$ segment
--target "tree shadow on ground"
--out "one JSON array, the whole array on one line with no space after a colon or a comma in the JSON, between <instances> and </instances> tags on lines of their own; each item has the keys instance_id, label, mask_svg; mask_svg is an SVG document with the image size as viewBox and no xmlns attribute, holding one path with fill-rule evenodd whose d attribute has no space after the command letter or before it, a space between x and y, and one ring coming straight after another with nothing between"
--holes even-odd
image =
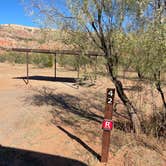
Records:
<instances>
[{"instance_id":1,"label":"tree shadow on ground","mask_svg":"<svg viewBox=\"0 0 166 166\"><path fill-rule=\"evenodd\" d=\"M22 149L18 149L9 147L0 146L0 165L3 166L51 166L55 165L60 166L87 166L85 163L72 159L67 158L59 156L42 153L38 152L30 151Z\"/></svg>"},{"instance_id":2,"label":"tree shadow on ground","mask_svg":"<svg viewBox=\"0 0 166 166\"><path fill-rule=\"evenodd\" d=\"M101 123L103 117L89 110L83 105L81 105L81 99L72 95L66 94L68 93L55 94L51 91L46 88L41 89L43 90L36 91L39 93L35 94L28 99L27 97L26 100L31 100L31 104L34 105L40 106L45 105L50 105L54 107L54 108L55 109L50 112L55 116L59 116L60 118L60 115L65 114L68 116L70 114L77 115L75 116L80 117L86 120L92 121L96 122ZM87 101L88 103L88 98ZM62 120L64 120L63 118Z\"/></svg>"},{"instance_id":3,"label":"tree shadow on ground","mask_svg":"<svg viewBox=\"0 0 166 166\"><path fill-rule=\"evenodd\" d=\"M119 73L118 78L121 79L125 79L131 81L135 81L133 82L138 81L136 82L140 81L144 83L144 84L148 84L146 83L150 84L152 80L152 79L147 77L143 78L139 78L138 76L133 76L129 74L127 75L120 75ZM165 85L166 85L166 81L163 77L163 79L161 79L162 84ZM133 71L132 73L134 73Z\"/></svg>"},{"instance_id":4,"label":"tree shadow on ground","mask_svg":"<svg viewBox=\"0 0 166 166\"><path fill-rule=\"evenodd\" d=\"M84 104L82 104L82 100L79 98L72 95L70 95L66 93L61 93L55 94L52 89L46 88L45 87L41 89L36 91L37 93L25 99L29 102L29 100L32 105L39 106L45 105L52 106L52 108L50 111L53 117L51 121L55 126L59 126L57 127L71 138L78 142L80 144L89 152L98 159L100 159L100 155L98 154L79 138L76 136L70 133L66 130L64 128L60 127L58 123L60 119L60 124L66 125L71 127L72 128L77 129L77 132L81 131L87 134L87 136L92 135L93 135L93 139L94 141L94 137L93 133L98 134L95 129L101 130L100 126L102 121L103 117L84 107ZM87 97L86 102L88 105L88 99ZM85 126L87 126L87 129L85 129Z\"/></svg>"},{"instance_id":5,"label":"tree shadow on ground","mask_svg":"<svg viewBox=\"0 0 166 166\"><path fill-rule=\"evenodd\" d=\"M57 128L58 128L66 134L68 135L66 136L68 136L72 139L79 143L81 145L89 152L99 160L101 159L101 156L97 153L84 142L79 138L76 136L72 134L68 131L62 127L61 126L57 126Z\"/></svg>"},{"instance_id":6,"label":"tree shadow on ground","mask_svg":"<svg viewBox=\"0 0 166 166\"><path fill-rule=\"evenodd\" d=\"M84 131L85 131L97 136L96 132L97 133L101 132L101 124L103 120L103 113L104 108L102 108L101 104L96 104L94 101L100 100L97 98L101 98L100 94L97 95L93 94L89 95L93 98L90 99L89 96L86 96L86 93L83 93L83 97L81 98L65 93L57 93L59 94L54 93L54 90L49 88L43 87L42 89L38 90L35 89L36 94L25 99L27 103L29 101L32 105L39 106L45 105L52 106L52 108L50 111L53 117L52 121L51 122L57 126L59 122L69 126L73 128L77 128L79 131L83 132L82 127L83 125ZM126 132L130 132L132 127L131 121L125 112L127 111L122 111L125 113L119 112L115 110L114 115L119 120L115 120L114 122L114 126L115 128ZM98 112L99 113L94 112L93 109L97 110Z\"/></svg>"},{"instance_id":7,"label":"tree shadow on ground","mask_svg":"<svg viewBox=\"0 0 166 166\"><path fill-rule=\"evenodd\" d=\"M140 79L136 76L122 75L118 75L119 80L120 79L124 79L132 81L139 81Z\"/></svg>"},{"instance_id":8,"label":"tree shadow on ground","mask_svg":"<svg viewBox=\"0 0 166 166\"><path fill-rule=\"evenodd\" d=\"M139 91L139 92L143 91L143 87L139 85L134 85L136 86L125 86L123 89L126 91Z\"/></svg>"}]
</instances>

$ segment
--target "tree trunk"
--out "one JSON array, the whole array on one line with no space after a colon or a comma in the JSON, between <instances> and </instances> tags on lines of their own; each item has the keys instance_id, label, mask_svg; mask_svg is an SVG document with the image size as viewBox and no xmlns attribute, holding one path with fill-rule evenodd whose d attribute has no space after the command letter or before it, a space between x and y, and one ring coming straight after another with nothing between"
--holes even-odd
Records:
<instances>
[{"instance_id":1,"label":"tree trunk","mask_svg":"<svg viewBox=\"0 0 166 166\"><path fill-rule=\"evenodd\" d=\"M160 79L161 74L159 70L157 73L158 74L154 74L155 84L156 88L160 94L161 96L161 98L166 112L166 102L163 91L161 87L161 77Z\"/></svg>"},{"instance_id":2,"label":"tree trunk","mask_svg":"<svg viewBox=\"0 0 166 166\"><path fill-rule=\"evenodd\" d=\"M161 98L166 112L166 102L163 91L162 90L161 86L160 81L159 81L155 83L156 87L156 88L160 94L161 96Z\"/></svg>"},{"instance_id":3,"label":"tree trunk","mask_svg":"<svg viewBox=\"0 0 166 166\"><path fill-rule=\"evenodd\" d=\"M124 91L123 86L120 80L118 80L116 76L113 73L113 68L111 64L109 63L107 63L107 64L109 71L110 76L116 88L116 90L118 94L119 97L123 103L126 107L128 111L129 115L133 125L133 128L135 132L137 135L141 133L141 126L139 118L137 114L137 109L136 109L128 98Z\"/></svg>"},{"instance_id":4,"label":"tree trunk","mask_svg":"<svg viewBox=\"0 0 166 166\"><path fill-rule=\"evenodd\" d=\"M133 128L135 132L137 135L141 133L141 128L140 121L138 117L136 108L135 108L126 95L123 89L122 83L120 82L114 74L114 67L116 67L118 63L118 56L115 50L112 48L115 48L113 40L110 39L111 35L107 38L104 33L104 30L102 26L102 16L101 18L102 11L100 8L98 11L98 23L99 31L94 22L91 23L92 27L96 33L96 34L100 40L101 46L102 49L105 55L105 57L107 61L107 65L109 72L111 78L115 86L119 97L123 103L126 107L128 111L130 117L133 125ZM113 54L113 49L114 51L114 53ZM109 33L111 33L110 31Z\"/></svg>"},{"instance_id":5,"label":"tree trunk","mask_svg":"<svg viewBox=\"0 0 166 166\"><path fill-rule=\"evenodd\" d=\"M141 70L137 70L137 74L139 79L142 80L143 78L143 74L139 71Z\"/></svg>"}]
</instances>

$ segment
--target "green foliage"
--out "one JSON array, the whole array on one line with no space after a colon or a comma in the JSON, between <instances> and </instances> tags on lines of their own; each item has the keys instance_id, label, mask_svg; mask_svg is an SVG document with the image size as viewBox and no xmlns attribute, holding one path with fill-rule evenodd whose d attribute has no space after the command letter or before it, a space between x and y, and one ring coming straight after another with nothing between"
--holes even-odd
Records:
<instances>
[{"instance_id":1,"label":"green foliage","mask_svg":"<svg viewBox=\"0 0 166 166\"><path fill-rule=\"evenodd\" d=\"M154 79L154 74L161 72L163 73L166 72L166 43L166 29L162 25L158 26L156 30L153 28L149 27L146 31L142 31L139 33L128 34L124 40L122 40L123 46L120 48L122 52L120 59L121 65L122 65L126 68L131 68L134 70L143 74L145 78L152 80Z\"/></svg>"},{"instance_id":2,"label":"green foliage","mask_svg":"<svg viewBox=\"0 0 166 166\"><path fill-rule=\"evenodd\" d=\"M32 64L38 65L37 66L42 68L45 67L52 67L53 63L53 57L51 55L43 54L32 54L31 56L31 60L30 60Z\"/></svg>"},{"instance_id":3,"label":"green foliage","mask_svg":"<svg viewBox=\"0 0 166 166\"><path fill-rule=\"evenodd\" d=\"M6 61L6 58L4 54L2 55L0 55L0 62L2 63Z\"/></svg>"},{"instance_id":4,"label":"green foliage","mask_svg":"<svg viewBox=\"0 0 166 166\"><path fill-rule=\"evenodd\" d=\"M77 57L70 55L59 55L57 59L57 61L61 66L66 67L71 67L75 70L77 70L78 65L77 61Z\"/></svg>"},{"instance_id":5,"label":"green foliage","mask_svg":"<svg viewBox=\"0 0 166 166\"><path fill-rule=\"evenodd\" d=\"M10 63L12 63L15 64L13 63L22 64L26 62L26 61L25 57L23 53L9 52L5 53L5 54L1 56L1 62L5 62L6 61Z\"/></svg>"},{"instance_id":6,"label":"green foliage","mask_svg":"<svg viewBox=\"0 0 166 166\"><path fill-rule=\"evenodd\" d=\"M73 55L75 56L69 55L59 55L57 59L57 61L60 65L64 67L69 67L67 66L74 68L72 69L76 70L79 68L77 67L83 68L87 65L93 65L93 67L95 62L92 60L92 56L91 58L83 55L79 56L80 55Z\"/></svg>"},{"instance_id":7,"label":"green foliage","mask_svg":"<svg viewBox=\"0 0 166 166\"><path fill-rule=\"evenodd\" d=\"M51 55L41 54L29 54L29 62L30 64L34 64L38 66L39 67L52 67L53 63L53 62L52 58L53 59ZM8 52L5 54L0 56L0 62L8 62L13 64L17 63L15 64L25 64L26 62L26 58L25 53L9 52Z\"/></svg>"},{"instance_id":8,"label":"green foliage","mask_svg":"<svg viewBox=\"0 0 166 166\"><path fill-rule=\"evenodd\" d=\"M162 24L164 14L165 4L163 0L159 1L153 1L147 0L143 1L137 0L117 0L119 1L106 0L102 1L98 0L77 0L79 1L71 0L65 0L67 6L64 6L67 12L58 8L55 0L54 3L43 3L39 0L36 0L34 4L32 0L32 9L37 15L41 14L39 18L44 18L42 22L47 22L51 26L59 24L58 27L67 33L63 37L62 41L75 49L85 52L89 50L95 50L103 53L106 60L106 63L109 74L118 92L118 94L123 103L127 106L128 113L131 117L135 131L138 134L141 128L139 119L137 115L137 110L125 93L123 87L123 83L117 76L119 66L123 66L126 69L130 69L134 70L148 79L155 81L160 85L160 78L156 79L155 75L161 75L157 73L165 73L165 62L166 42L165 29ZM79 66L84 66L93 63L84 59L72 59L70 58L59 59L62 65L67 64L71 65L76 68Z\"/></svg>"}]
</instances>

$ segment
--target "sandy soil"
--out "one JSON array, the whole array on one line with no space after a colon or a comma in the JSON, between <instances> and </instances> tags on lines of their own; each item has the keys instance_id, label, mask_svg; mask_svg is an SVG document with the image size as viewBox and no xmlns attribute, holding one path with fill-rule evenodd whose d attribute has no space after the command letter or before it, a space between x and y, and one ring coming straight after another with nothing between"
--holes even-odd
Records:
<instances>
[{"instance_id":1,"label":"sandy soil","mask_svg":"<svg viewBox=\"0 0 166 166\"><path fill-rule=\"evenodd\" d=\"M0 142L3 147L8 147L29 150L36 152L41 152L47 154L51 154L68 158L78 160L83 162L87 156L88 151L84 148L75 140L69 137L66 133L51 122L52 118L52 114L50 113L52 106L48 105L44 105L39 106L31 103L32 102L31 97L43 89L50 88L53 93L63 93L65 92L72 95L78 95L84 90L80 89L76 89L76 87L70 83L42 81L38 81L32 80L27 86L22 79L14 79L14 77L19 77L25 75L25 65L20 65L2 64L1 62L0 67ZM31 75L40 75L49 76L53 75L53 69L38 69L31 66L30 71ZM70 73L61 72L59 76L62 76L70 74L70 76L76 76L76 72L68 72ZM62 127L67 131L74 133L71 127L68 128L59 122L58 124ZM81 153L86 155L81 157ZM97 162L95 158L94 160L95 164Z\"/></svg>"},{"instance_id":2,"label":"sandy soil","mask_svg":"<svg viewBox=\"0 0 166 166\"><path fill-rule=\"evenodd\" d=\"M51 159L45 165L57 165L101 165L95 156L96 155L100 154L101 148L101 137L102 131L100 122L103 114L102 110L104 110L104 103L103 107L98 100L103 98L103 104L105 99L104 95L106 87L113 87L107 78L99 78L96 85L90 88L80 87L78 90L75 85L71 83L58 82L31 80L27 86L23 80L24 79L14 79L17 77L25 76L25 65L15 65L0 63L0 143L2 147L0 151L0 155L8 150L8 154L14 151L20 155L16 155L17 162L13 163L9 161L9 165L21 165L22 160L20 156L22 155L22 150L24 150L24 157L35 152L33 156L38 155L41 161ZM32 66L30 68L30 75L36 75L53 76L53 69L39 69ZM61 77L72 77L76 76L76 73L71 71L62 71L59 67L57 75ZM110 155L110 161L107 165L123 165L117 158ZM92 119L92 124L89 116L95 113L96 119ZM90 110L89 114L85 112L79 111ZM28 162L31 161L27 159Z\"/></svg>"}]
</instances>

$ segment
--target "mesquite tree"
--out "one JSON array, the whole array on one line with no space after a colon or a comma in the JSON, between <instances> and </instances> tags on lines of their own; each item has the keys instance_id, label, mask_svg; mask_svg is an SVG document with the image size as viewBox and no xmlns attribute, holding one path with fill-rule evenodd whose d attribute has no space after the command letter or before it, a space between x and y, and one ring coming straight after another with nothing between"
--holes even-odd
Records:
<instances>
[{"instance_id":1,"label":"mesquite tree","mask_svg":"<svg viewBox=\"0 0 166 166\"><path fill-rule=\"evenodd\" d=\"M140 13L142 13L137 11L137 30L127 35L127 37L124 42L125 44L125 49L123 49L123 53L128 53L128 61L122 60L127 64L123 64L126 66L128 63L130 67L131 67L141 75L141 79L146 79L150 81L154 84L160 95L163 103L164 109L166 112L166 101L162 87L162 75L164 75L166 71L166 16L165 18L166 10L166 1L160 0L155 0L149 4L149 14L144 18L149 21L147 21L142 22L142 17Z\"/></svg>"},{"instance_id":2,"label":"mesquite tree","mask_svg":"<svg viewBox=\"0 0 166 166\"><path fill-rule=\"evenodd\" d=\"M118 79L116 71L119 63L119 58L121 54L118 50L116 46L116 42L117 38L116 36L117 32L124 34L127 33L126 22L132 22L133 30L135 30L139 27L136 18L138 11L143 15L147 9L148 0L145 0L143 3L138 0L74 0L58 1L57 3L63 3L60 5L56 4L56 1L55 1L50 4L50 1L43 2L38 0L31 0L31 4L34 10L30 13L38 12L38 14L43 20L47 26L49 25L57 27L63 30L65 30L64 41L71 44L71 45L84 51L91 49L103 52L106 60L106 64L110 77L116 88L119 97L123 103L126 107L132 121L134 130L138 135L141 131L141 127L140 122L138 115L138 111L124 91L123 87L122 82Z\"/></svg>"},{"instance_id":3,"label":"mesquite tree","mask_svg":"<svg viewBox=\"0 0 166 166\"><path fill-rule=\"evenodd\" d=\"M160 63L156 66L158 66L157 70L153 73L153 77L155 84L156 88L160 94L164 106L164 110L166 113L166 101L163 90L162 91L161 82L161 74L166 72L166 60L165 62L166 56L166 19L166 0L155 0L154 9L154 23L151 30L153 38L152 40L154 44L154 48L156 48L154 52L159 57L160 61ZM157 35L154 35L155 34Z\"/></svg>"}]
</instances>

